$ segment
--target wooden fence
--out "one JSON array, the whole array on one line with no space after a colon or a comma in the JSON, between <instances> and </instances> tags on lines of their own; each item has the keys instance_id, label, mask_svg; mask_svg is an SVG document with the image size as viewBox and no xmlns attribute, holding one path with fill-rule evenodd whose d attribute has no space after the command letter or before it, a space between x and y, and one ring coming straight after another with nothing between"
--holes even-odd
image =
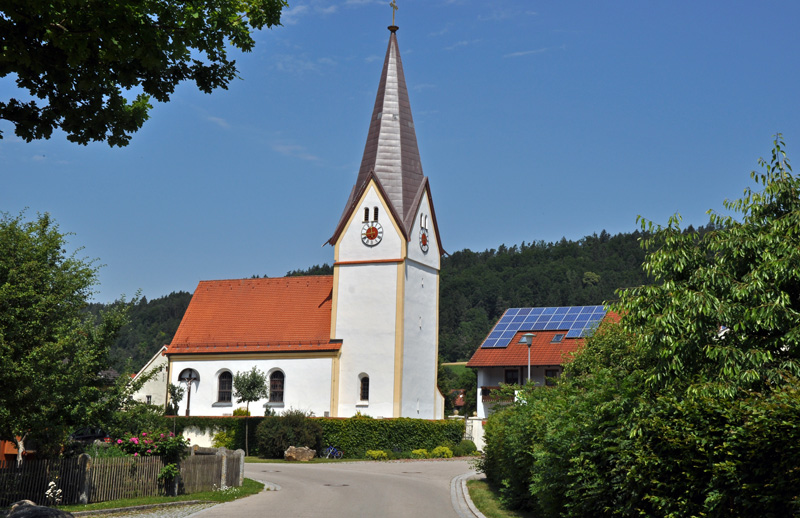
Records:
<instances>
[{"instance_id":1,"label":"wooden fence","mask_svg":"<svg viewBox=\"0 0 800 518\"><path fill-rule=\"evenodd\" d=\"M27 498L39 504L52 504L56 502L46 500L46 494L50 481L55 482L56 488L61 490L61 504L89 503L120 499L165 494L164 486L158 483L158 476L165 463L158 457L92 458L84 454L77 458L48 460L25 460L20 467L14 462L0 461L0 507L7 507L14 502ZM214 455L193 455L180 462L181 479L179 486L180 492L191 493L210 490L224 486L233 487L241 485L244 453L240 451L222 451Z\"/></svg>"}]
</instances>

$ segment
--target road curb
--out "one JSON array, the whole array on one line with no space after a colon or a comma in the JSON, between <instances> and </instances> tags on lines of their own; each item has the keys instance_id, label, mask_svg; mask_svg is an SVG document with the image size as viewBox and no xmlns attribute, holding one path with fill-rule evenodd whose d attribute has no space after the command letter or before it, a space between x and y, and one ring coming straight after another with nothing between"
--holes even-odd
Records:
<instances>
[{"instance_id":1,"label":"road curb","mask_svg":"<svg viewBox=\"0 0 800 518\"><path fill-rule=\"evenodd\" d=\"M467 486L467 480L485 478L485 475L479 474L475 471L473 471L454 477L451 481L451 501L454 509L461 518L486 518L475 506L470 497Z\"/></svg>"}]
</instances>

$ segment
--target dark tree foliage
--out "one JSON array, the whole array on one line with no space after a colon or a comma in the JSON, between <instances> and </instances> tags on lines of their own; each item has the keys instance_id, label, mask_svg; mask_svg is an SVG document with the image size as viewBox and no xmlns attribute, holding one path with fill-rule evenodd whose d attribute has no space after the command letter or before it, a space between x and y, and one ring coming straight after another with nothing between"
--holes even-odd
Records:
<instances>
[{"instance_id":1,"label":"dark tree foliage","mask_svg":"<svg viewBox=\"0 0 800 518\"><path fill-rule=\"evenodd\" d=\"M89 141L105 141L111 146L124 146L147 119L151 98L167 103L179 82L192 81L201 92L209 93L217 88L225 88L237 75L236 62L227 56L230 49L249 51L255 46L252 30L278 25L285 0L205 0L201 2L176 2L165 0L110 0L87 2L68 0L3 0L0 4L0 77L12 76L20 91L10 98L11 91L0 94L0 118L13 122L16 135L28 141L50 137L54 129L62 129L70 141L86 145Z\"/></svg>"},{"instance_id":2,"label":"dark tree foliage","mask_svg":"<svg viewBox=\"0 0 800 518\"><path fill-rule=\"evenodd\" d=\"M326 263L321 265L315 265L304 270L293 270L286 273L286 277L297 276L327 275L333 275L333 266L329 265Z\"/></svg>"},{"instance_id":3,"label":"dark tree foliage","mask_svg":"<svg viewBox=\"0 0 800 518\"><path fill-rule=\"evenodd\" d=\"M118 372L137 372L162 346L170 343L191 300L191 293L180 291L152 300L142 297L140 301L129 308L129 323L120 330L118 337L111 347L109 354L111 366ZM97 315L109 305L95 303L89 305L89 311Z\"/></svg>"}]
</instances>

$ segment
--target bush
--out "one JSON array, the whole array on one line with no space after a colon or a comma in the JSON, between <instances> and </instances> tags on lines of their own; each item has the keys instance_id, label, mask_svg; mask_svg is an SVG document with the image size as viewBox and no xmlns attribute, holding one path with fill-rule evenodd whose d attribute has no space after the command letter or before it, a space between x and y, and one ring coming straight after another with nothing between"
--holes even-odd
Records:
<instances>
[{"instance_id":1,"label":"bush","mask_svg":"<svg viewBox=\"0 0 800 518\"><path fill-rule=\"evenodd\" d=\"M212 442L213 447L218 448L222 447L226 448L230 450L235 449L236 441L236 436L235 431L231 430L224 429L214 434Z\"/></svg>"},{"instance_id":2,"label":"bush","mask_svg":"<svg viewBox=\"0 0 800 518\"><path fill-rule=\"evenodd\" d=\"M388 453L382 450L367 450L365 455L367 459L376 460L388 460L389 458Z\"/></svg>"},{"instance_id":3,"label":"bush","mask_svg":"<svg viewBox=\"0 0 800 518\"><path fill-rule=\"evenodd\" d=\"M411 451L411 457L415 459L424 459L429 458L428 450L424 449L416 449Z\"/></svg>"},{"instance_id":4,"label":"bush","mask_svg":"<svg viewBox=\"0 0 800 518\"><path fill-rule=\"evenodd\" d=\"M248 417L250 416L250 412L245 408L239 407L233 411L233 416L244 416Z\"/></svg>"},{"instance_id":5,"label":"bush","mask_svg":"<svg viewBox=\"0 0 800 518\"><path fill-rule=\"evenodd\" d=\"M434 448L430 455L431 458L453 458L453 453L451 449L445 446L440 446L435 448Z\"/></svg>"},{"instance_id":6,"label":"bush","mask_svg":"<svg viewBox=\"0 0 800 518\"><path fill-rule=\"evenodd\" d=\"M273 416L264 418L256 429L256 442L258 446L259 454L262 458L283 458L284 452L290 446L301 447L305 446L320 452L322 446L323 430L317 421L309 418L305 413L299 410L289 410L281 416Z\"/></svg>"},{"instance_id":7,"label":"bush","mask_svg":"<svg viewBox=\"0 0 800 518\"><path fill-rule=\"evenodd\" d=\"M469 455L473 454L477 452L477 448L474 442L470 440L462 440L457 446L462 449Z\"/></svg>"}]
</instances>

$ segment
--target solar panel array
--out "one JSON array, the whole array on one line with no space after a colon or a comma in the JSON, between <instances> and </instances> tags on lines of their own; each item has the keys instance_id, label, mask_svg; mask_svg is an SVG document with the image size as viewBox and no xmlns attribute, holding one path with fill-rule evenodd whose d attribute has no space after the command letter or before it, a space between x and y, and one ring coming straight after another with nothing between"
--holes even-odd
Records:
<instances>
[{"instance_id":1,"label":"solar panel array","mask_svg":"<svg viewBox=\"0 0 800 518\"><path fill-rule=\"evenodd\" d=\"M543 331L552 330L567 331L566 338L576 338L584 336L595 328L604 317L607 312L603 306L574 306L570 307L510 308L505 312L482 345L485 348L500 348L507 347L518 331Z\"/></svg>"}]
</instances>

